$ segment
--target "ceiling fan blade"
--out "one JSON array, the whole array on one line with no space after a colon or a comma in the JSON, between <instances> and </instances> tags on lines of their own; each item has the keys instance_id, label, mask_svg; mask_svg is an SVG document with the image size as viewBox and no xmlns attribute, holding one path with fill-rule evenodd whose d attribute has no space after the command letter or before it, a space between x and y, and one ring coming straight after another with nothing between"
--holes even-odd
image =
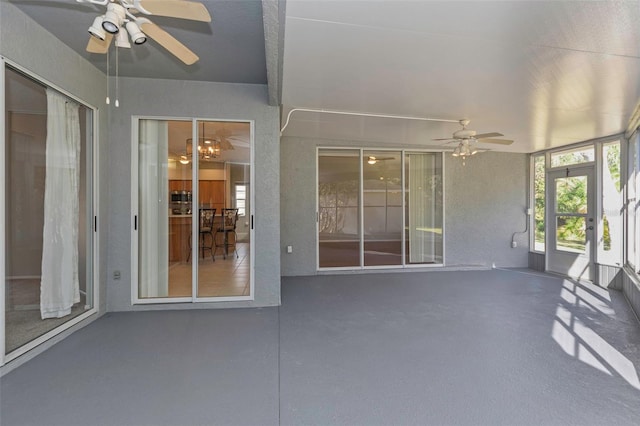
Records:
<instances>
[{"instance_id":1,"label":"ceiling fan blade","mask_svg":"<svg viewBox=\"0 0 640 426\"><path fill-rule=\"evenodd\" d=\"M193 52L163 29L144 18L139 18L137 21L143 32L187 65L191 65L198 61L199 57Z\"/></svg>"},{"instance_id":2,"label":"ceiling fan blade","mask_svg":"<svg viewBox=\"0 0 640 426\"><path fill-rule=\"evenodd\" d=\"M436 138L431 140L436 141L447 141L452 140L452 141L456 139L448 138Z\"/></svg>"},{"instance_id":3,"label":"ceiling fan blade","mask_svg":"<svg viewBox=\"0 0 640 426\"><path fill-rule=\"evenodd\" d=\"M134 7L139 11L145 14L185 19L204 22L211 22L211 17L206 7L200 2L177 0L134 0Z\"/></svg>"},{"instance_id":4,"label":"ceiling fan blade","mask_svg":"<svg viewBox=\"0 0 640 426\"><path fill-rule=\"evenodd\" d=\"M480 139L496 137L504 136L503 134L495 132L490 133L478 134L473 137L476 139Z\"/></svg>"},{"instance_id":5,"label":"ceiling fan blade","mask_svg":"<svg viewBox=\"0 0 640 426\"><path fill-rule=\"evenodd\" d=\"M106 40L101 40L91 35L86 48L86 52L93 53L102 54L106 54L113 38L112 34L107 33L105 39Z\"/></svg>"},{"instance_id":6,"label":"ceiling fan blade","mask_svg":"<svg viewBox=\"0 0 640 426\"><path fill-rule=\"evenodd\" d=\"M514 142L513 140L497 139L484 138L480 140L478 140L478 142L483 143L489 143L505 145L510 145Z\"/></svg>"}]
</instances>

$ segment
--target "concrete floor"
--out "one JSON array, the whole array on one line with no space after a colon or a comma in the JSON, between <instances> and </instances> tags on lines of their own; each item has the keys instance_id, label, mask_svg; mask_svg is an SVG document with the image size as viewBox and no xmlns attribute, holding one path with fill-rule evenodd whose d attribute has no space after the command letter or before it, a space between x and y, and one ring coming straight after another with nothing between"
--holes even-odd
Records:
<instances>
[{"instance_id":1,"label":"concrete floor","mask_svg":"<svg viewBox=\"0 0 640 426\"><path fill-rule=\"evenodd\" d=\"M420 272L283 278L282 307L265 309L178 311L109 314L0 379L0 425L290 425L309 424L326 425L525 424L640 425L640 325L620 293L543 274L495 270L478 272Z\"/></svg>"}]
</instances>

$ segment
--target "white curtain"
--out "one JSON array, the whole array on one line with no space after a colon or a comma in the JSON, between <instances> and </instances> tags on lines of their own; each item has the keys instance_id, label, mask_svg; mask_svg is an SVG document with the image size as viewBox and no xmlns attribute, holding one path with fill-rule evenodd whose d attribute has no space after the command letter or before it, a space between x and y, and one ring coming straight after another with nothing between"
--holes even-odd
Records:
<instances>
[{"instance_id":1,"label":"white curtain","mask_svg":"<svg viewBox=\"0 0 640 426\"><path fill-rule=\"evenodd\" d=\"M167 121L145 120L140 120L139 133L139 217L138 225L139 235L139 297L143 298L160 297L168 297L168 218L169 198L168 179L168 125Z\"/></svg>"},{"instance_id":2,"label":"white curtain","mask_svg":"<svg viewBox=\"0 0 640 426\"><path fill-rule=\"evenodd\" d=\"M408 204L409 234L409 263L435 262L436 257L434 231L437 225L436 220L434 189L430 186L430 178L434 176L435 166L435 156L431 154L408 154L409 162L408 184L409 190Z\"/></svg>"},{"instance_id":3,"label":"white curtain","mask_svg":"<svg viewBox=\"0 0 640 426\"><path fill-rule=\"evenodd\" d=\"M40 307L42 319L63 317L71 313L72 306L80 301L78 267L78 244L80 149L79 105L51 89L47 89L47 107L46 167L44 212L43 243Z\"/></svg>"}]
</instances>

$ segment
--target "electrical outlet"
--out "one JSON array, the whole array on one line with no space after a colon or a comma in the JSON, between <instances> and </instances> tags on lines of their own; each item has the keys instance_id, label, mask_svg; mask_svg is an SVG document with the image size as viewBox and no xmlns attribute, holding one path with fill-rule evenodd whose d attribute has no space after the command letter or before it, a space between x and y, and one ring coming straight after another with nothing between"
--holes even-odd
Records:
<instances>
[{"instance_id":1,"label":"electrical outlet","mask_svg":"<svg viewBox=\"0 0 640 426\"><path fill-rule=\"evenodd\" d=\"M527 208L526 210L526 214L529 216L531 216L533 212L532 208Z\"/></svg>"},{"instance_id":2,"label":"electrical outlet","mask_svg":"<svg viewBox=\"0 0 640 426\"><path fill-rule=\"evenodd\" d=\"M120 280L121 278L121 272L119 271L114 271L113 274L113 279L116 280Z\"/></svg>"},{"instance_id":3,"label":"electrical outlet","mask_svg":"<svg viewBox=\"0 0 640 426\"><path fill-rule=\"evenodd\" d=\"M511 247L514 248L518 247L517 246L517 242L516 241L512 241L511 243Z\"/></svg>"},{"instance_id":4,"label":"electrical outlet","mask_svg":"<svg viewBox=\"0 0 640 426\"><path fill-rule=\"evenodd\" d=\"M289 254L291 254L293 250L292 246L290 245L289 244L286 248L286 252Z\"/></svg>"}]
</instances>

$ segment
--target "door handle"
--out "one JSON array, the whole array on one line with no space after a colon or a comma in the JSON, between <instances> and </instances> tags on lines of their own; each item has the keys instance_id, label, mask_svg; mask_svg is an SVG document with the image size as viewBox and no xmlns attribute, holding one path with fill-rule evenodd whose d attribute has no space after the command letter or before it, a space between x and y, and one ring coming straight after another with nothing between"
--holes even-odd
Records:
<instances>
[{"instance_id":1,"label":"door handle","mask_svg":"<svg viewBox=\"0 0 640 426\"><path fill-rule=\"evenodd\" d=\"M595 228L593 226L589 226L585 229L589 230L593 230Z\"/></svg>"}]
</instances>

